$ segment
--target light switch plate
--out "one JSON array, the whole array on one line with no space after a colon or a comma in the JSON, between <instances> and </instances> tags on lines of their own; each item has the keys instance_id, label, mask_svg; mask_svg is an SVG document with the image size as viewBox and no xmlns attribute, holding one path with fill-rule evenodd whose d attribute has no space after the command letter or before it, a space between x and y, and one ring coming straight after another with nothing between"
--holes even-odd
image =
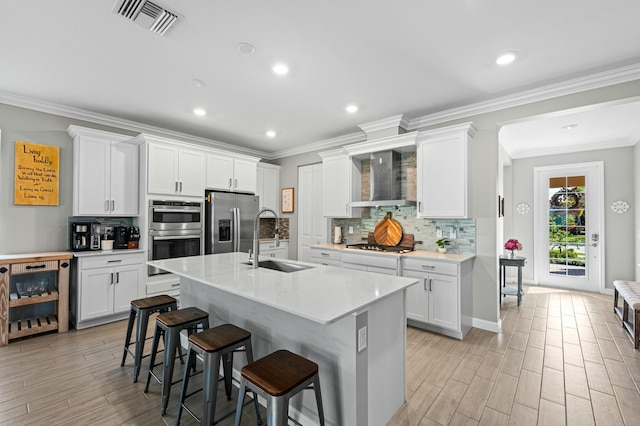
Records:
<instances>
[{"instance_id":1,"label":"light switch plate","mask_svg":"<svg viewBox=\"0 0 640 426\"><path fill-rule=\"evenodd\" d=\"M358 352L360 352L367 348L367 326L364 326L358 330Z\"/></svg>"}]
</instances>

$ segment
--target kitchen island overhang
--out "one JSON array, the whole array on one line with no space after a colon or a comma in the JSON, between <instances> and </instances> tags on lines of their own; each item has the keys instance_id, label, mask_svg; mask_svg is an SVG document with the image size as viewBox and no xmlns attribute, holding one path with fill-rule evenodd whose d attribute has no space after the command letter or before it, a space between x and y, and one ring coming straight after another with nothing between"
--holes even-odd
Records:
<instances>
[{"instance_id":1,"label":"kitchen island overhang","mask_svg":"<svg viewBox=\"0 0 640 426\"><path fill-rule=\"evenodd\" d=\"M227 253L148 262L181 277L181 306L195 306L210 312L213 326L228 322L251 331L255 356L259 358L278 349L288 349L319 363L326 424L385 425L405 401L405 382L406 317L404 289L417 283L415 279L288 261L292 264L310 266L309 269L288 273L261 268L255 269L246 264L247 255L243 253ZM317 417L313 393L303 392L293 399L290 405L290 416L305 424L316 424ZM240 357L233 363L235 376L245 360Z\"/></svg>"}]
</instances>

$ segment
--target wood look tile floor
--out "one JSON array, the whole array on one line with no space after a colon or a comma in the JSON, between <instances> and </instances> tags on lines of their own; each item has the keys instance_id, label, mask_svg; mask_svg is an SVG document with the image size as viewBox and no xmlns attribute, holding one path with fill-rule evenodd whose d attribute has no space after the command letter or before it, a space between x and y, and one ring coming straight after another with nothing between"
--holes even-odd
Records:
<instances>
[{"instance_id":1,"label":"wood look tile floor","mask_svg":"<svg viewBox=\"0 0 640 426\"><path fill-rule=\"evenodd\" d=\"M460 341L409 327L407 341L407 401L390 422L391 426L462 425L640 425L640 351L634 349L630 338L613 312L613 296L533 286L525 286L526 293L519 308L514 297L504 297L501 308L502 332L497 334L474 328Z\"/></svg>"},{"instance_id":2,"label":"wood look tile floor","mask_svg":"<svg viewBox=\"0 0 640 426\"><path fill-rule=\"evenodd\" d=\"M497 334L473 328L463 342L410 327L407 334L407 401L388 425L629 425L640 424L640 351L634 350L629 337L612 311L612 296L525 286L526 294L520 307L516 307L515 298L505 297L502 306L503 331ZM124 368L120 366L126 321L63 334L48 334L13 342L0 349L0 425L174 425L180 386L174 384L167 415L160 417L160 386L152 381L148 394L143 392L146 375L146 358L138 383L132 383L132 360L128 358ZM244 410L243 425L257 425L251 405ZM235 397L228 404L220 391L220 413L233 409ZM187 425L197 424L184 412L181 423ZM191 405L197 412L200 398L195 396ZM223 426L234 424L231 416L219 424ZM177 362L175 380L182 371Z\"/></svg>"}]
</instances>

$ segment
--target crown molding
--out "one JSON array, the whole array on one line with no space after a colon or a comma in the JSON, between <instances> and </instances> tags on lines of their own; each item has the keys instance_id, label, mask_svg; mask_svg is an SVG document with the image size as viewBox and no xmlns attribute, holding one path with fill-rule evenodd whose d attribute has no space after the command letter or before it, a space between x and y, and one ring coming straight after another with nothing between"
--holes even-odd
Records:
<instances>
[{"instance_id":1,"label":"crown molding","mask_svg":"<svg viewBox=\"0 0 640 426\"><path fill-rule=\"evenodd\" d=\"M366 140L366 136L362 131L349 134L308 144L303 145L289 149L264 154L262 158L269 160L273 160L312 152L327 150L338 147L342 147L346 145Z\"/></svg>"},{"instance_id":2,"label":"crown molding","mask_svg":"<svg viewBox=\"0 0 640 426\"><path fill-rule=\"evenodd\" d=\"M113 127L138 133L145 133L175 140L175 139L209 148L215 148L256 157L266 158L267 153L214 140L195 136L162 128L90 111L10 93L0 91L0 103L65 117Z\"/></svg>"},{"instance_id":3,"label":"crown molding","mask_svg":"<svg viewBox=\"0 0 640 426\"><path fill-rule=\"evenodd\" d=\"M407 130L409 131L450 121L467 118L476 115L514 107L595 89L633 81L640 79L640 63L612 70L598 73L587 76L569 80L559 83L548 85L514 94L501 97L490 100L467 105L417 117L411 120Z\"/></svg>"},{"instance_id":4,"label":"crown molding","mask_svg":"<svg viewBox=\"0 0 640 426\"><path fill-rule=\"evenodd\" d=\"M401 127L406 130L410 123L410 120L403 115L405 114L399 114L393 116L370 122L358 125L364 132L369 133L376 131L385 130L391 128Z\"/></svg>"}]
</instances>

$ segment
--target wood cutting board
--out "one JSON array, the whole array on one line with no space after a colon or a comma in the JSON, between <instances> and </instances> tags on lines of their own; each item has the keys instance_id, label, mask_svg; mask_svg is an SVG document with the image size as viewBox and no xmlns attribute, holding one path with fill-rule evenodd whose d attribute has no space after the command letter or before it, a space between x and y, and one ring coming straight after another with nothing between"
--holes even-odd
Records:
<instances>
[{"instance_id":1,"label":"wood cutting board","mask_svg":"<svg viewBox=\"0 0 640 426\"><path fill-rule=\"evenodd\" d=\"M399 222L391 218L391 212L387 212L386 216L376 224L374 231L375 242L380 245L395 246L402 240L402 228Z\"/></svg>"}]
</instances>

